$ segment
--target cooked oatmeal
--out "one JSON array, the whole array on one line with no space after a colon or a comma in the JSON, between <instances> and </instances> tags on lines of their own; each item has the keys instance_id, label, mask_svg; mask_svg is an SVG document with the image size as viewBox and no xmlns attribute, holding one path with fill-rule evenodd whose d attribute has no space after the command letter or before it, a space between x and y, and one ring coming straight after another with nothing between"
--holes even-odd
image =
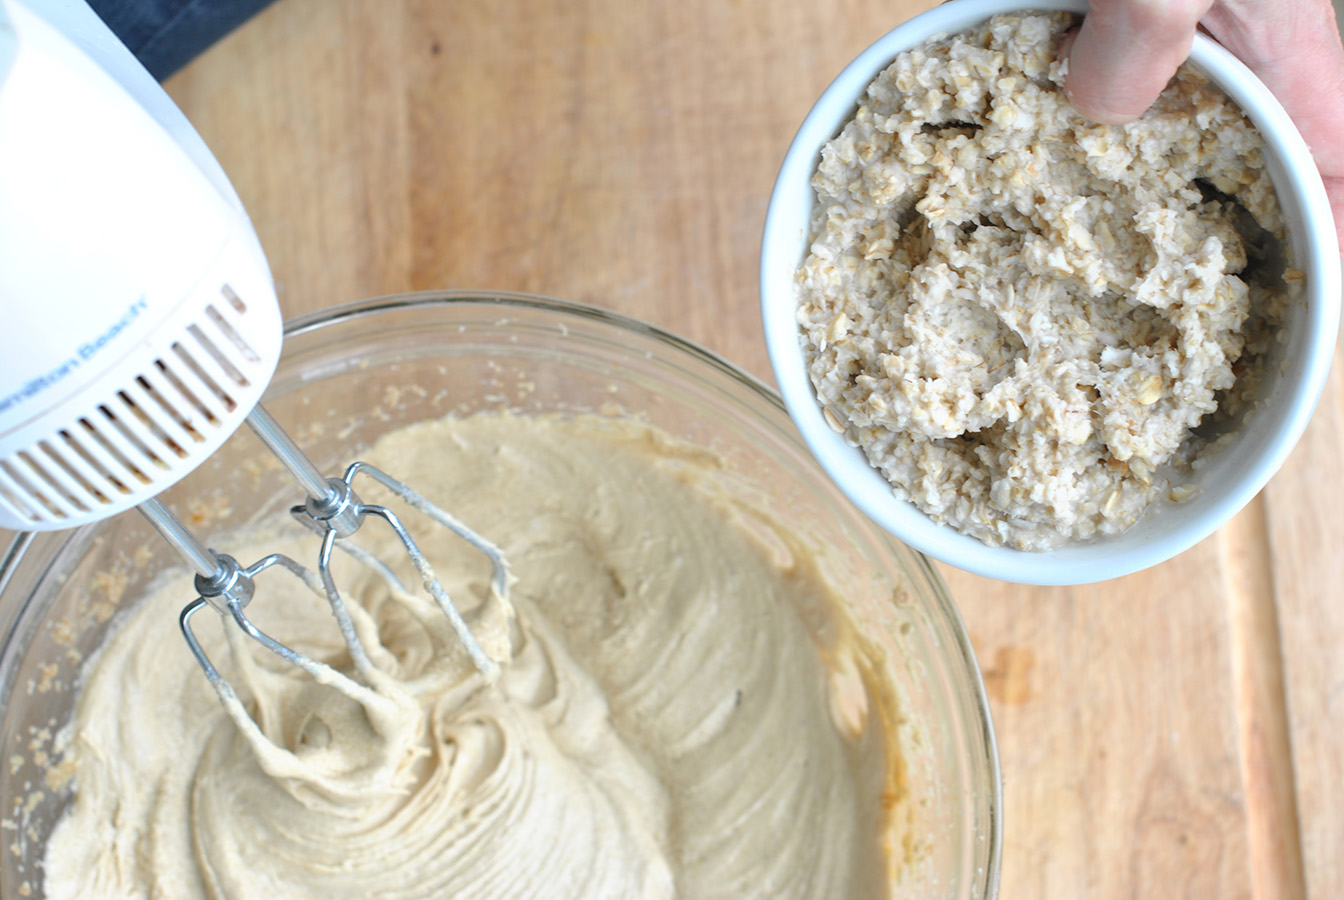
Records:
<instances>
[{"instance_id":1,"label":"cooked oatmeal","mask_svg":"<svg viewBox=\"0 0 1344 900\"><path fill-rule=\"evenodd\" d=\"M869 86L852 121L823 150L816 175L811 252L798 273L800 325L811 376L828 421L860 449L901 495L934 519L991 544L1040 550L1124 530L1158 499L1188 496L1190 468L1219 422L1235 420L1254 397L1254 380L1297 277L1282 261L1286 231L1263 160L1260 138L1233 102L1187 65L1143 118L1122 127L1093 124L1072 110L1062 88L1067 65L1057 60L1058 42L1075 20L1069 14L999 16L975 29L904 53Z\"/></svg>"}]
</instances>

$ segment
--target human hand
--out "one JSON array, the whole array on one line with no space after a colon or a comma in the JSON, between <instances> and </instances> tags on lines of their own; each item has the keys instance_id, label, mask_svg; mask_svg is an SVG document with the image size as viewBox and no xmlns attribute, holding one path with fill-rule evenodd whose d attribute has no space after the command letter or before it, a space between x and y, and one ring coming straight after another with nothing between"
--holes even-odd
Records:
<instances>
[{"instance_id":1,"label":"human hand","mask_svg":"<svg viewBox=\"0 0 1344 900\"><path fill-rule=\"evenodd\" d=\"M1079 112L1096 122L1118 124L1134 119L1149 107L1189 54L1195 32L1200 27L1241 60L1261 79L1288 112L1311 150L1324 181L1344 252L1344 52L1331 0L1092 0L1092 7L1072 41L1061 49L1069 64L1066 89Z\"/></svg>"}]
</instances>

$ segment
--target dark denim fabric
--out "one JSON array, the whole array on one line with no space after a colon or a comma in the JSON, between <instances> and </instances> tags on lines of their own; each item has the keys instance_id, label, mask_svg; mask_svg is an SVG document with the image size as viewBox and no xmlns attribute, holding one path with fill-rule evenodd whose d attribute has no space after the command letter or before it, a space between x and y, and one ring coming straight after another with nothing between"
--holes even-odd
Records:
<instances>
[{"instance_id":1,"label":"dark denim fabric","mask_svg":"<svg viewBox=\"0 0 1344 900\"><path fill-rule=\"evenodd\" d=\"M273 0L89 0L90 5L155 78L163 81L215 42L269 4Z\"/></svg>"}]
</instances>

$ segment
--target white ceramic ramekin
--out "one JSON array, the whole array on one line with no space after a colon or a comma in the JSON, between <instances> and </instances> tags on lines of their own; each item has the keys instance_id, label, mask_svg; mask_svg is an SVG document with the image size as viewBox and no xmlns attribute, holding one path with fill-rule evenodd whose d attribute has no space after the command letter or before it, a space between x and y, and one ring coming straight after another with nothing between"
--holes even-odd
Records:
<instances>
[{"instance_id":1,"label":"white ceramic ramekin","mask_svg":"<svg viewBox=\"0 0 1344 900\"><path fill-rule=\"evenodd\" d=\"M1339 251L1329 201L1308 148L1283 108L1249 69L1213 40L1197 34L1189 61L1239 104L1266 140L1267 164L1290 230L1294 264L1306 275L1305 301L1292 311L1277 371L1259 409L1245 420L1237 435L1198 469L1195 495L1180 504L1158 503L1125 533L1042 553L988 546L929 519L915 506L897 497L878 471L825 422L806 369L796 317L797 289L794 275L810 246L810 216L815 199L810 183L821 149L853 114L867 85L901 52L937 35L965 30L996 14L1026 9L1086 12L1087 0L1041 0L1027 5L1011 0L952 0L906 22L863 51L829 86L804 121L784 159L766 216L761 257L761 297L765 336L773 370L790 415L823 468L846 495L882 527L921 552L962 569L1007 581L1037 584L1083 584L1125 575L1170 559L1212 533L1247 504L1281 466L1303 432L1325 385L1338 332L1341 284Z\"/></svg>"}]
</instances>

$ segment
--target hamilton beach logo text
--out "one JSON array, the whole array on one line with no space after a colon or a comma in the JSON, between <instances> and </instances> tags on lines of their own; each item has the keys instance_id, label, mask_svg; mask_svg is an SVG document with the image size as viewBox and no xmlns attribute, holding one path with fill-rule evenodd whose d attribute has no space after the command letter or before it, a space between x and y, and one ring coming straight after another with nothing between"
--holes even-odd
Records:
<instances>
[{"instance_id":1,"label":"hamilton beach logo text","mask_svg":"<svg viewBox=\"0 0 1344 900\"><path fill-rule=\"evenodd\" d=\"M89 361L108 346L118 335L132 325L148 308L147 300L141 298L130 305L119 319L92 340L79 346L75 354L47 372L30 379L18 389L0 399L0 414L39 395L44 391L62 382L83 364Z\"/></svg>"}]
</instances>

